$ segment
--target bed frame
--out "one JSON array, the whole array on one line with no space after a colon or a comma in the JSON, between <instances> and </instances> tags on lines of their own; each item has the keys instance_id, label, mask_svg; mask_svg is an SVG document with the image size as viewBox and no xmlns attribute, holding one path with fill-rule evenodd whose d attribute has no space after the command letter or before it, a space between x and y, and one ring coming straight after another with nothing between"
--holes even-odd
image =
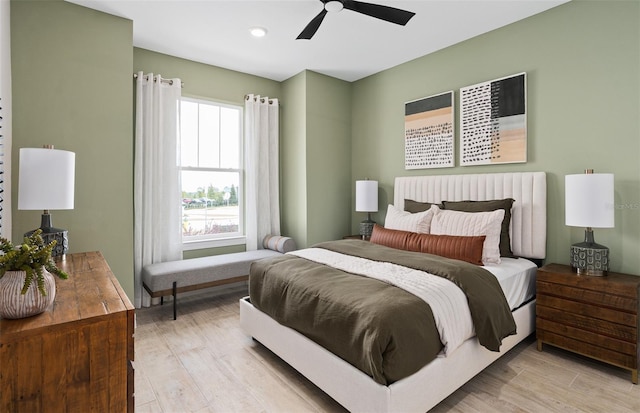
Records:
<instances>
[{"instance_id":1,"label":"bed frame","mask_svg":"<svg viewBox=\"0 0 640 413\"><path fill-rule=\"evenodd\" d=\"M387 386L378 384L367 375L294 330L281 325L267 315L253 307L247 298L240 299L240 322L243 329L350 411L357 412L425 412L433 407L533 332L535 328L535 300L531 301L512 312L517 325L517 334L504 339L500 352L491 352L480 345L475 337L467 340L451 356L437 358L412 375ZM515 255L541 260L545 257L546 235L546 176L544 172L510 173L401 177L395 178L394 205L403 210L405 198L423 202L502 199L510 197L515 199L512 211L511 233L512 249Z\"/></svg>"}]
</instances>

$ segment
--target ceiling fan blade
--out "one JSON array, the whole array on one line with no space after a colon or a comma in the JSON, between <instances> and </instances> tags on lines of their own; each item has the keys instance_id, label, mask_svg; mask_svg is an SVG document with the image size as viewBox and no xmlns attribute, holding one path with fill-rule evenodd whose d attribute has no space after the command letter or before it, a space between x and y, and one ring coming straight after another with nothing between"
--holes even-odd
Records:
<instances>
[{"instance_id":1,"label":"ceiling fan blade","mask_svg":"<svg viewBox=\"0 0 640 413\"><path fill-rule=\"evenodd\" d=\"M296 39L311 39L316 32L320 26L327 13L328 12L324 9L314 18L310 22L299 35Z\"/></svg>"},{"instance_id":2,"label":"ceiling fan blade","mask_svg":"<svg viewBox=\"0 0 640 413\"><path fill-rule=\"evenodd\" d=\"M387 6L351 0L344 0L343 2L344 8L376 18L404 26L416 14L413 12L407 11Z\"/></svg>"}]
</instances>

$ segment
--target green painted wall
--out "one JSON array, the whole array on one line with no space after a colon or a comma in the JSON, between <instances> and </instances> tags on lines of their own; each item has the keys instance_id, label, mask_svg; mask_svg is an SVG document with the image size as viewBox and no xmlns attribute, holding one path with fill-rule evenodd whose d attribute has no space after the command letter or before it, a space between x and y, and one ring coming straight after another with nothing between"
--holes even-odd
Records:
<instances>
[{"instance_id":1,"label":"green painted wall","mask_svg":"<svg viewBox=\"0 0 640 413\"><path fill-rule=\"evenodd\" d=\"M279 97L281 90L281 83L276 81L222 68L204 64L139 48L133 48L133 72L140 71L158 73L167 78L179 77L183 82L182 96L211 99L221 102L244 106L244 95L251 93L266 96Z\"/></svg>"},{"instance_id":2,"label":"green painted wall","mask_svg":"<svg viewBox=\"0 0 640 413\"><path fill-rule=\"evenodd\" d=\"M69 230L69 246L71 252L99 250L103 253L116 276L129 296L133 297L133 246L132 173L133 154L132 129L132 22L61 1L11 1L11 32L13 107L12 194L14 211L12 238L19 243L23 233L39 226L41 211L17 211L18 154L21 147L41 147L45 143L76 153L75 209L66 211L52 211L54 226Z\"/></svg>"},{"instance_id":3,"label":"green painted wall","mask_svg":"<svg viewBox=\"0 0 640 413\"><path fill-rule=\"evenodd\" d=\"M294 239L298 247L307 246L307 207L306 154L307 147L306 140L306 84L307 72L302 72L282 83L282 105L281 146L280 150L281 158L281 197L282 211L281 233Z\"/></svg>"},{"instance_id":4,"label":"green painted wall","mask_svg":"<svg viewBox=\"0 0 640 413\"><path fill-rule=\"evenodd\" d=\"M640 25L640 3L636 1L575 1L353 83L353 136L352 145L353 180L366 176L380 180L380 209L374 220L383 222L387 204L393 202L393 177L408 175L447 174L524 171L546 171L548 187L548 227L547 262L567 263L569 244L583 240L584 229L564 226L564 174L581 173L587 168L615 174L616 227L612 229L595 229L595 240L611 248L612 270L640 274ZM456 115L459 88L520 72L527 72L528 90L528 162L523 164L445 168L408 171L404 169L404 102L450 90L456 91ZM362 217L353 212L351 229L355 232Z\"/></svg>"}]
</instances>

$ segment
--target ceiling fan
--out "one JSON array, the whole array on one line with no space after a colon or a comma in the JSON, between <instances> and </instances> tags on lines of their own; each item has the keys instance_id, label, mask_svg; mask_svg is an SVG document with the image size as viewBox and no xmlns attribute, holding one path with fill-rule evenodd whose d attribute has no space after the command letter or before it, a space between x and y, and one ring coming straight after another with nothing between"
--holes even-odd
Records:
<instances>
[{"instance_id":1,"label":"ceiling fan","mask_svg":"<svg viewBox=\"0 0 640 413\"><path fill-rule=\"evenodd\" d=\"M316 32L328 12L337 12L343 9L351 10L366 15L404 26L416 13L387 6L357 1L351 0L320 0L324 6L323 10L307 25L296 39L311 39Z\"/></svg>"}]
</instances>

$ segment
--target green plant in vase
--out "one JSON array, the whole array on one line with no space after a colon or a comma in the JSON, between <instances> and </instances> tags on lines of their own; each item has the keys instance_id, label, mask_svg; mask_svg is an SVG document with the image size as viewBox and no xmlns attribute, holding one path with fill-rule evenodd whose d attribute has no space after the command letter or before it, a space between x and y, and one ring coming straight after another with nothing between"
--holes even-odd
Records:
<instances>
[{"instance_id":1,"label":"green plant in vase","mask_svg":"<svg viewBox=\"0 0 640 413\"><path fill-rule=\"evenodd\" d=\"M4 276L7 271L25 271L25 279L21 290L21 294L25 294L34 281L36 282L39 292L44 296L48 295L45 289L45 273L43 269L57 276L62 279L68 279L68 274L57 267L52 257L52 251L56 244L55 240L46 245L41 235L42 231L38 229L29 236L24 238L23 244L16 246L8 239L0 237L0 250L2 253L0 256L0 279Z\"/></svg>"}]
</instances>

